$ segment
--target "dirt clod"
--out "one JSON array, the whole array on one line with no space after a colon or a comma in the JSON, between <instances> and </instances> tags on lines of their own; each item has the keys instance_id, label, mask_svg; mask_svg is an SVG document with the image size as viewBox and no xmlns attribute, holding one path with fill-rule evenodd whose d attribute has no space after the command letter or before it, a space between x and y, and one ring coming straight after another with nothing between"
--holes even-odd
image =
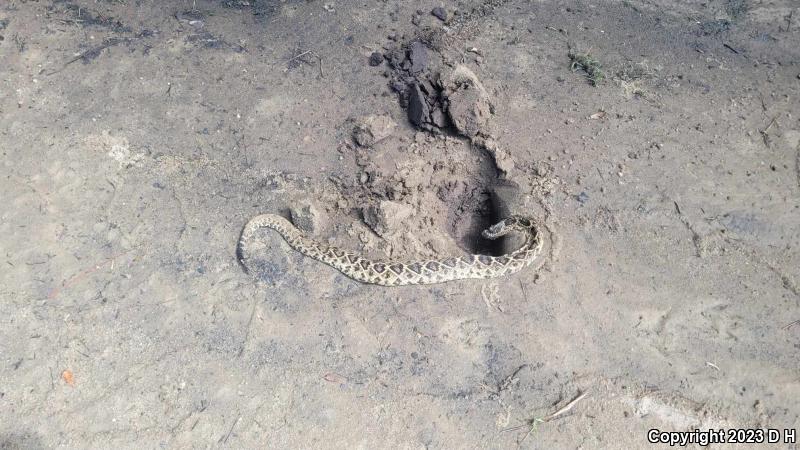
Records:
<instances>
[{"instance_id":1,"label":"dirt clod","mask_svg":"<svg viewBox=\"0 0 800 450\"><path fill-rule=\"evenodd\" d=\"M424 95L421 90L419 84L415 84L411 87L408 99L408 117L411 123L417 126L421 126L429 121L429 107Z\"/></svg>"},{"instance_id":2,"label":"dirt clod","mask_svg":"<svg viewBox=\"0 0 800 450\"><path fill-rule=\"evenodd\" d=\"M408 205L393 201L388 200L384 200L375 205L370 205L363 209L363 214L364 222L377 234L382 237L394 235L403 230L403 225L404 221L413 215L413 209Z\"/></svg>"},{"instance_id":3,"label":"dirt clod","mask_svg":"<svg viewBox=\"0 0 800 450\"><path fill-rule=\"evenodd\" d=\"M378 66L382 63L384 58L382 53L378 52L374 52L370 55L369 60L369 65L374 67Z\"/></svg>"},{"instance_id":4,"label":"dirt clod","mask_svg":"<svg viewBox=\"0 0 800 450\"><path fill-rule=\"evenodd\" d=\"M386 115L370 115L360 120L357 124L353 133L353 137L357 144L363 147L369 147L377 143L391 135L397 127L397 123L390 117Z\"/></svg>"},{"instance_id":5,"label":"dirt clod","mask_svg":"<svg viewBox=\"0 0 800 450\"><path fill-rule=\"evenodd\" d=\"M456 129L465 136L473 137L480 133L487 133L486 129L492 114L492 104L488 94L476 75L464 65L458 65L443 82L444 89L443 95L446 99L447 109L449 117Z\"/></svg>"},{"instance_id":6,"label":"dirt clod","mask_svg":"<svg viewBox=\"0 0 800 450\"><path fill-rule=\"evenodd\" d=\"M429 60L427 47L420 41L416 41L411 44L408 55L408 59L410 62L410 73L416 75L426 70Z\"/></svg>"},{"instance_id":7,"label":"dirt clod","mask_svg":"<svg viewBox=\"0 0 800 450\"><path fill-rule=\"evenodd\" d=\"M444 22L446 22L448 18L448 14L446 10L444 8L440 7L436 7L432 9L431 14L440 20Z\"/></svg>"},{"instance_id":8,"label":"dirt clod","mask_svg":"<svg viewBox=\"0 0 800 450\"><path fill-rule=\"evenodd\" d=\"M302 230L312 233L318 232L321 228L322 222L322 216L318 209L310 202L306 200L301 200L301 201L291 206L290 209L291 219L295 226Z\"/></svg>"}]
</instances>

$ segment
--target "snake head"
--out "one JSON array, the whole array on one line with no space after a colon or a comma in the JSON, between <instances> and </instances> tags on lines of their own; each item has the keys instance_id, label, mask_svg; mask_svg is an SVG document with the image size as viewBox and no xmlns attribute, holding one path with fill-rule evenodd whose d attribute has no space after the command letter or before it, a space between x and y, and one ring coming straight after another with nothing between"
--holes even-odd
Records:
<instances>
[{"instance_id":1,"label":"snake head","mask_svg":"<svg viewBox=\"0 0 800 450\"><path fill-rule=\"evenodd\" d=\"M512 231L508 228L507 219L502 221L491 226L487 229L482 232L482 236L488 239L496 239Z\"/></svg>"}]
</instances>

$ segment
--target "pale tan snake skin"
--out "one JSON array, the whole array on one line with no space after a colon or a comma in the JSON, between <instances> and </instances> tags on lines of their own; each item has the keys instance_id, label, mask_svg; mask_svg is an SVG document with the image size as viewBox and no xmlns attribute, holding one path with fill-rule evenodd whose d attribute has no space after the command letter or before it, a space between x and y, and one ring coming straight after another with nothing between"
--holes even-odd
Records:
<instances>
[{"instance_id":1,"label":"pale tan snake skin","mask_svg":"<svg viewBox=\"0 0 800 450\"><path fill-rule=\"evenodd\" d=\"M385 286L418 285L439 283L463 279L481 279L501 277L518 272L533 263L541 251L543 243L532 219L520 216L512 216L503 220L483 231L483 237L494 239L514 231L525 233L525 243L518 249L502 256L472 255L446 258L403 262L399 261L373 261L347 251L320 243L308 237L285 218L272 214L264 214L255 217L248 222L242 232L239 242L239 253L243 266L247 268L246 260L248 244L259 229L266 227L278 232L292 248L305 255L318 260L335 268L347 276L357 281Z\"/></svg>"}]
</instances>

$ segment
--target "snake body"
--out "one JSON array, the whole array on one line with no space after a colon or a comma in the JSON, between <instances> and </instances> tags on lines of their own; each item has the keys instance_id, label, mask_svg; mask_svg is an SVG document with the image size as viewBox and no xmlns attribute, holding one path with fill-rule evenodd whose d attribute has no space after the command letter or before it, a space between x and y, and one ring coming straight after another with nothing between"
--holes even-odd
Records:
<instances>
[{"instance_id":1,"label":"snake body","mask_svg":"<svg viewBox=\"0 0 800 450\"><path fill-rule=\"evenodd\" d=\"M285 218L274 214L264 214L252 218L244 227L239 242L240 258L245 269L248 243L252 241L254 234L261 228L270 228L278 232L292 248L303 254L333 267L352 279L366 283L389 286L433 284L462 279L482 279L500 277L515 273L530 265L540 253L543 244L536 227L531 219L520 216L512 216L503 220L483 231L483 236L489 239L495 239L513 231L525 233L525 242L521 247L510 253L501 256L473 255L404 262L398 261L374 261L336 247L325 245L308 237Z\"/></svg>"}]
</instances>

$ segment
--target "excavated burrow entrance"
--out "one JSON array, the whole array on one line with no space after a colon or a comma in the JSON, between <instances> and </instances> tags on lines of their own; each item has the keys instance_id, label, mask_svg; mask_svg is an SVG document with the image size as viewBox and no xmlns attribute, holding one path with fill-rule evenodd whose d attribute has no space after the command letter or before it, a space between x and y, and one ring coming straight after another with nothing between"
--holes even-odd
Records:
<instances>
[{"instance_id":1,"label":"excavated burrow entrance","mask_svg":"<svg viewBox=\"0 0 800 450\"><path fill-rule=\"evenodd\" d=\"M444 33L428 32L407 39L394 37L384 48L385 53L377 52L370 57L370 65L384 65L383 75L389 80L389 85L407 114L408 123L419 130L416 141L420 141L419 134L424 133L448 142L460 141L464 145L459 149L445 147L445 160L439 163L446 170L456 168L451 179L432 179L429 188L436 191L438 200L446 211L446 231L462 250L471 253L498 255L505 253L509 247L507 239L489 240L482 237L481 232L511 213L507 200L508 189L501 189L505 195L498 196L493 187L509 183L507 179L514 162L507 153L501 150L490 133L490 120L495 108L486 89L472 70L461 64L456 64L459 50L452 50ZM434 205L424 203L417 206L419 210L440 209ZM422 144L430 144L431 138Z\"/></svg>"}]
</instances>

